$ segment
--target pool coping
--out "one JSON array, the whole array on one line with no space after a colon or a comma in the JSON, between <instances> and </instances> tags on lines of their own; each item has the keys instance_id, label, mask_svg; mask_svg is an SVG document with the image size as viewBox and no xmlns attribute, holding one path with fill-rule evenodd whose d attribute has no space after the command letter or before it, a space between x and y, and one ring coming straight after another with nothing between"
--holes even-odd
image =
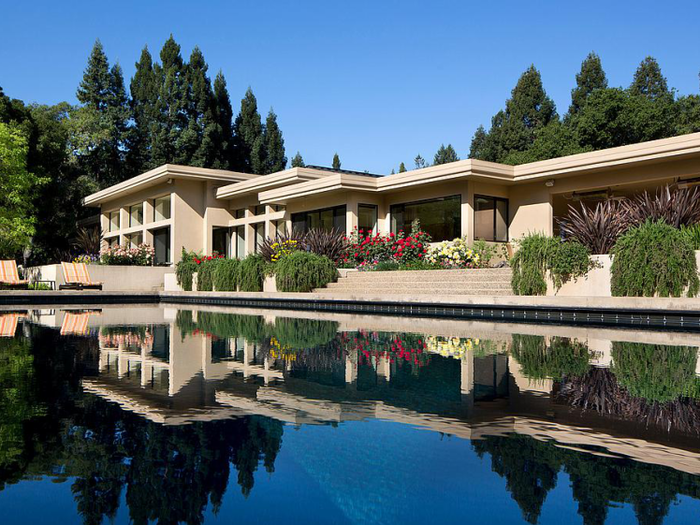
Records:
<instances>
[{"instance_id":1,"label":"pool coping","mask_svg":"<svg viewBox=\"0 0 700 525\"><path fill-rule=\"evenodd\" d=\"M81 291L5 291L0 294L0 307L38 305L159 304L209 305L274 308L286 310L313 310L346 313L467 319L531 323L545 323L685 330L700 331L700 298L635 298L532 296L485 296L400 294L378 296L370 294L293 293L251 292L219 292L105 291L85 290Z\"/></svg>"}]
</instances>

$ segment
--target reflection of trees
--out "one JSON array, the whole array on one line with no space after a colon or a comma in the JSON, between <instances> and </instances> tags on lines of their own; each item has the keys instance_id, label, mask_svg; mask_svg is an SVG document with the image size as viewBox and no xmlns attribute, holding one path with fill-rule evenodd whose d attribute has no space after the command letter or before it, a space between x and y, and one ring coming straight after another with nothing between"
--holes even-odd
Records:
<instances>
[{"instance_id":1,"label":"reflection of trees","mask_svg":"<svg viewBox=\"0 0 700 525\"><path fill-rule=\"evenodd\" d=\"M59 338L56 331L33 328L32 345L16 340L0 341L0 380L3 386L0 396L0 437L13 428L12 447L4 457L0 456L0 488L7 482L16 482L25 476L60 475L63 479L74 478L72 489L78 510L86 524L101 523L104 519L114 517L124 494L132 522L139 524L155 521L161 523L202 523L204 507L210 502L215 512L220 506L227 487L231 464L235 467L241 491L246 495L253 489L255 472L261 463L271 473L281 445L283 424L260 416L175 427L156 424L98 398L80 393L79 380L83 373L79 362L97 358L97 339ZM4 454L7 441L0 441L0 454ZM15 397L24 404L15 403Z\"/></svg>"},{"instance_id":2,"label":"reflection of trees","mask_svg":"<svg viewBox=\"0 0 700 525\"><path fill-rule=\"evenodd\" d=\"M625 458L611 458L558 447L554 444L519 435L505 437L493 436L473 442L473 446L480 457L490 456L493 470L506 479L507 488L520 507L526 520L531 523L537 523L547 495L556 485L558 475L563 469L571 480L573 495L578 504L578 511L586 525L604 524L610 505L626 503L633 506L638 522L644 525L661 524L668 513L671 503L681 494L696 498L700 496L700 480L695 476L669 468L638 462Z\"/></svg>"},{"instance_id":3,"label":"reflection of trees","mask_svg":"<svg viewBox=\"0 0 700 525\"><path fill-rule=\"evenodd\" d=\"M685 397L663 402L648 400L631 395L627 389L622 387L616 375L611 370L594 368L582 377L567 377L561 384L557 398L573 406L596 411L602 415L609 415L660 427L664 429L696 434L700 434L700 408L696 400Z\"/></svg>"},{"instance_id":4,"label":"reflection of trees","mask_svg":"<svg viewBox=\"0 0 700 525\"><path fill-rule=\"evenodd\" d=\"M571 375L584 375L590 367L591 352L585 344L571 339L559 337L552 337L548 346L544 336L512 334L512 353L522 368L523 374L532 379L559 378Z\"/></svg>"},{"instance_id":5,"label":"reflection of trees","mask_svg":"<svg viewBox=\"0 0 700 525\"><path fill-rule=\"evenodd\" d=\"M651 344L618 342L614 342L612 349L613 364L612 369L620 384L626 388L631 395L652 401L665 402L674 400L687 395L694 390L695 385L697 353L698 349L694 347L657 345Z\"/></svg>"}]
</instances>

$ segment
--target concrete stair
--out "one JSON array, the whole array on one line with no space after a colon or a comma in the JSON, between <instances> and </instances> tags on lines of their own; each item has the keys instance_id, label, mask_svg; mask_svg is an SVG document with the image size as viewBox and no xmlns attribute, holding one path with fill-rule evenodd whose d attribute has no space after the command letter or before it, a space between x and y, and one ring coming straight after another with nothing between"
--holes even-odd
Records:
<instances>
[{"instance_id":1,"label":"concrete stair","mask_svg":"<svg viewBox=\"0 0 700 525\"><path fill-rule=\"evenodd\" d=\"M314 293L341 295L395 295L399 294L416 295L462 295L485 296L505 296L512 295L511 286L511 268L500 268L498 269L439 270L421 271L349 272L335 283L330 283L326 288L316 289Z\"/></svg>"}]
</instances>

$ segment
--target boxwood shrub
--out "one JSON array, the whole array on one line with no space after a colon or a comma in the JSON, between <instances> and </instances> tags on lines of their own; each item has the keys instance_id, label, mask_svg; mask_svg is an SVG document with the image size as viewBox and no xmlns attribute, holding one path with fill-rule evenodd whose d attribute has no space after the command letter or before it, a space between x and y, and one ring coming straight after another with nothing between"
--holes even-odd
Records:
<instances>
[{"instance_id":1,"label":"boxwood shrub","mask_svg":"<svg viewBox=\"0 0 700 525\"><path fill-rule=\"evenodd\" d=\"M277 290L281 292L308 292L316 288L322 287L337 280L338 272L332 261L326 257L307 252L297 251L281 259L276 263L275 268Z\"/></svg>"}]
</instances>

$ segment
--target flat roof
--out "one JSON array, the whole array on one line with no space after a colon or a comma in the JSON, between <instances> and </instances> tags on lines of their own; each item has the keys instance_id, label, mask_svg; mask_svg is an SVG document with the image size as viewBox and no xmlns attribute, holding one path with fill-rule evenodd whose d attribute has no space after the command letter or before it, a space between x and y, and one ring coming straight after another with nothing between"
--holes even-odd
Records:
<instances>
[{"instance_id":1,"label":"flat roof","mask_svg":"<svg viewBox=\"0 0 700 525\"><path fill-rule=\"evenodd\" d=\"M170 164L165 164L158 167L87 196L82 203L87 206L96 206L109 201L161 183L171 179L208 180L219 181L227 184L261 177L258 175L215 169L185 166Z\"/></svg>"}]
</instances>

